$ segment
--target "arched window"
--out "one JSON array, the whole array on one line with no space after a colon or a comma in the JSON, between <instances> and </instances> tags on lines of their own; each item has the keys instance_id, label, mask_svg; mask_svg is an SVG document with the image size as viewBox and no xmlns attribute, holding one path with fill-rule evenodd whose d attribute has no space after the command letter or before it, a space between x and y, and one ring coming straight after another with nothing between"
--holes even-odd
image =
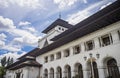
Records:
<instances>
[{"instance_id":1,"label":"arched window","mask_svg":"<svg viewBox=\"0 0 120 78\"><path fill-rule=\"evenodd\" d=\"M94 78L99 78L98 72L97 63L95 62L93 62L93 66L94 74Z\"/></svg>"},{"instance_id":2,"label":"arched window","mask_svg":"<svg viewBox=\"0 0 120 78\"><path fill-rule=\"evenodd\" d=\"M71 78L71 67L68 65L66 65L65 68L65 77L67 78Z\"/></svg>"},{"instance_id":3,"label":"arched window","mask_svg":"<svg viewBox=\"0 0 120 78\"><path fill-rule=\"evenodd\" d=\"M107 66L109 75L108 78L119 78L120 76L119 71L116 60L115 59L111 59L107 61Z\"/></svg>"},{"instance_id":4,"label":"arched window","mask_svg":"<svg viewBox=\"0 0 120 78\"><path fill-rule=\"evenodd\" d=\"M54 78L54 69L52 67L50 70L50 78Z\"/></svg>"},{"instance_id":5,"label":"arched window","mask_svg":"<svg viewBox=\"0 0 120 78\"><path fill-rule=\"evenodd\" d=\"M57 77L55 78L62 78L62 71L61 67L57 67Z\"/></svg>"},{"instance_id":6,"label":"arched window","mask_svg":"<svg viewBox=\"0 0 120 78\"><path fill-rule=\"evenodd\" d=\"M44 77L47 78L48 78L48 70L46 68L44 71Z\"/></svg>"},{"instance_id":7,"label":"arched window","mask_svg":"<svg viewBox=\"0 0 120 78\"><path fill-rule=\"evenodd\" d=\"M76 63L75 66L75 78L83 78L83 74L82 65L80 63Z\"/></svg>"}]
</instances>

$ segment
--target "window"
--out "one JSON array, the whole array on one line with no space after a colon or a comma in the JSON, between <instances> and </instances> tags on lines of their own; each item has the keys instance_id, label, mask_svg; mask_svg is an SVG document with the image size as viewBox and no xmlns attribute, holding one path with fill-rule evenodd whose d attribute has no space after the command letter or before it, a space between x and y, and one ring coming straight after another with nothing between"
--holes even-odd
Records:
<instances>
[{"instance_id":1,"label":"window","mask_svg":"<svg viewBox=\"0 0 120 78\"><path fill-rule=\"evenodd\" d=\"M60 59L61 57L61 52L58 52L56 55L57 59Z\"/></svg>"},{"instance_id":2,"label":"window","mask_svg":"<svg viewBox=\"0 0 120 78\"><path fill-rule=\"evenodd\" d=\"M85 47L87 51L90 50L92 50L94 47L94 41L93 40L89 40L91 41L87 41L85 44Z\"/></svg>"},{"instance_id":3,"label":"window","mask_svg":"<svg viewBox=\"0 0 120 78\"><path fill-rule=\"evenodd\" d=\"M61 27L59 27L59 30L61 30Z\"/></svg>"},{"instance_id":4,"label":"window","mask_svg":"<svg viewBox=\"0 0 120 78\"><path fill-rule=\"evenodd\" d=\"M101 46L106 46L111 44L112 42L112 38L111 34L107 34L101 37Z\"/></svg>"},{"instance_id":5,"label":"window","mask_svg":"<svg viewBox=\"0 0 120 78\"><path fill-rule=\"evenodd\" d=\"M68 57L70 54L69 49L66 49L64 52L64 57Z\"/></svg>"},{"instance_id":6,"label":"window","mask_svg":"<svg viewBox=\"0 0 120 78\"><path fill-rule=\"evenodd\" d=\"M80 46L78 45L76 46L74 46L73 50L74 48L74 54L76 54L80 53Z\"/></svg>"},{"instance_id":7,"label":"window","mask_svg":"<svg viewBox=\"0 0 120 78\"><path fill-rule=\"evenodd\" d=\"M53 53L50 57L50 61L53 61L54 60L54 56Z\"/></svg>"},{"instance_id":8,"label":"window","mask_svg":"<svg viewBox=\"0 0 120 78\"><path fill-rule=\"evenodd\" d=\"M64 31L64 28L62 28L62 31Z\"/></svg>"},{"instance_id":9,"label":"window","mask_svg":"<svg viewBox=\"0 0 120 78\"><path fill-rule=\"evenodd\" d=\"M48 61L48 57L46 55L45 59L45 63L49 62Z\"/></svg>"}]
</instances>

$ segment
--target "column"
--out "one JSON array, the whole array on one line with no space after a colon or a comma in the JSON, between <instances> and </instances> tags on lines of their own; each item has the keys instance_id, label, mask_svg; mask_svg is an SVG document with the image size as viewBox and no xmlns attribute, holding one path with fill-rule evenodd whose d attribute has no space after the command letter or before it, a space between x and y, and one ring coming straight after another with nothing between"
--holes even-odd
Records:
<instances>
[{"instance_id":1,"label":"column","mask_svg":"<svg viewBox=\"0 0 120 78\"><path fill-rule=\"evenodd\" d=\"M73 67L72 65L71 70L71 78L75 77L74 65Z\"/></svg>"},{"instance_id":2,"label":"column","mask_svg":"<svg viewBox=\"0 0 120 78\"><path fill-rule=\"evenodd\" d=\"M65 70L63 66L62 71L62 78L65 78Z\"/></svg>"},{"instance_id":3,"label":"column","mask_svg":"<svg viewBox=\"0 0 120 78\"><path fill-rule=\"evenodd\" d=\"M120 73L120 62L119 58L116 58L117 64L117 65Z\"/></svg>"},{"instance_id":4,"label":"column","mask_svg":"<svg viewBox=\"0 0 120 78\"><path fill-rule=\"evenodd\" d=\"M57 70L58 69L54 68L54 78L57 78Z\"/></svg>"},{"instance_id":5,"label":"column","mask_svg":"<svg viewBox=\"0 0 120 78\"><path fill-rule=\"evenodd\" d=\"M98 37L94 39L94 44L96 49L101 47L100 46L100 45Z\"/></svg>"},{"instance_id":6,"label":"column","mask_svg":"<svg viewBox=\"0 0 120 78\"><path fill-rule=\"evenodd\" d=\"M73 47L71 47L69 48L70 54L71 57L73 54Z\"/></svg>"},{"instance_id":7,"label":"column","mask_svg":"<svg viewBox=\"0 0 120 78\"><path fill-rule=\"evenodd\" d=\"M51 74L51 71L50 73L49 69L47 69L48 71L48 78L50 78Z\"/></svg>"},{"instance_id":8,"label":"column","mask_svg":"<svg viewBox=\"0 0 120 78\"><path fill-rule=\"evenodd\" d=\"M113 41L113 45L114 44L119 42L119 36L117 31L115 31L111 32L111 33Z\"/></svg>"},{"instance_id":9,"label":"column","mask_svg":"<svg viewBox=\"0 0 120 78\"><path fill-rule=\"evenodd\" d=\"M61 54L61 58L65 57L64 56L64 51L62 49Z\"/></svg>"},{"instance_id":10,"label":"column","mask_svg":"<svg viewBox=\"0 0 120 78\"><path fill-rule=\"evenodd\" d=\"M83 68L83 78L89 78L89 74L90 74L87 68L88 67L84 65Z\"/></svg>"},{"instance_id":11,"label":"column","mask_svg":"<svg viewBox=\"0 0 120 78\"><path fill-rule=\"evenodd\" d=\"M85 46L83 42L81 44L81 52L84 52L85 50Z\"/></svg>"},{"instance_id":12,"label":"column","mask_svg":"<svg viewBox=\"0 0 120 78\"><path fill-rule=\"evenodd\" d=\"M97 62L98 70L99 78L105 78L104 66L103 63L99 62Z\"/></svg>"}]
</instances>

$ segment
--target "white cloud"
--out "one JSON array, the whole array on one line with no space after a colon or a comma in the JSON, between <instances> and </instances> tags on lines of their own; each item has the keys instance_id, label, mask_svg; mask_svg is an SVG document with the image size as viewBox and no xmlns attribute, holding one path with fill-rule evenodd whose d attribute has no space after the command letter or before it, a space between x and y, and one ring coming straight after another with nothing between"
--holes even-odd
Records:
<instances>
[{"instance_id":1,"label":"white cloud","mask_svg":"<svg viewBox=\"0 0 120 78\"><path fill-rule=\"evenodd\" d=\"M29 8L35 9L42 6L41 1L42 0L0 0L0 6L3 7L8 7L12 5L16 5L20 7Z\"/></svg>"},{"instance_id":2,"label":"white cloud","mask_svg":"<svg viewBox=\"0 0 120 78\"><path fill-rule=\"evenodd\" d=\"M1 40L0 41L0 47L1 47L5 46L5 42Z\"/></svg>"},{"instance_id":3,"label":"white cloud","mask_svg":"<svg viewBox=\"0 0 120 78\"><path fill-rule=\"evenodd\" d=\"M57 4L58 4L59 8L62 8L73 5L77 0L54 0L54 3Z\"/></svg>"},{"instance_id":4,"label":"white cloud","mask_svg":"<svg viewBox=\"0 0 120 78\"><path fill-rule=\"evenodd\" d=\"M78 0L54 0L54 3L59 5L57 6L60 8L62 8L69 7L76 3ZM79 0L82 1L83 3L87 3L87 0Z\"/></svg>"},{"instance_id":5,"label":"white cloud","mask_svg":"<svg viewBox=\"0 0 120 78\"><path fill-rule=\"evenodd\" d=\"M83 0L84 3L87 3L87 0Z\"/></svg>"},{"instance_id":6,"label":"white cloud","mask_svg":"<svg viewBox=\"0 0 120 78\"><path fill-rule=\"evenodd\" d=\"M21 51L21 48L19 48L13 45L6 45L2 47L2 49L7 50L12 52L16 52Z\"/></svg>"},{"instance_id":7,"label":"white cloud","mask_svg":"<svg viewBox=\"0 0 120 78\"><path fill-rule=\"evenodd\" d=\"M11 19L7 18L3 18L1 15L2 20L0 20L0 21L2 24L1 29L0 30L1 30L8 33L12 36L12 40L10 42L9 40L5 42L7 36L3 33L0 34L0 47L1 45L0 49L6 50L9 51L16 52L21 51L22 47L27 46L32 46L36 47L37 45L38 40L39 36L35 33L38 32L34 29L35 28L30 26L27 24L30 24L30 22L22 22L21 25L28 25L28 26L23 27L25 26L20 27L22 28L16 28L18 27L14 26L14 23ZM6 30L5 28L6 25Z\"/></svg>"},{"instance_id":8,"label":"white cloud","mask_svg":"<svg viewBox=\"0 0 120 78\"><path fill-rule=\"evenodd\" d=\"M91 15L92 13L90 11L99 6L103 4L104 2L105 1L102 1L98 2L89 6L85 9L81 11L81 10L75 13L71 14L69 14L67 20L69 23L74 25L85 19Z\"/></svg>"},{"instance_id":9,"label":"white cloud","mask_svg":"<svg viewBox=\"0 0 120 78\"><path fill-rule=\"evenodd\" d=\"M24 26L32 24L30 22L26 21L25 22L21 21L18 25L20 26Z\"/></svg>"},{"instance_id":10,"label":"white cloud","mask_svg":"<svg viewBox=\"0 0 120 78\"><path fill-rule=\"evenodd\" d=\"M29 27L25 29L27 30L34 33L35 32L36 32L35 28L31 27Z\"/></svg>"},{"instance_id":11,"label":"white cloud","mask_svg":"<svg viewBox=\"0 0 120 78\"><path fill-rule=\"evenodd\" d=\"M1 33L0 36L0 40L1 40L5 41L7 37L4 33Z\"/></svg>"},{"instance_id":12,"label":"white cloud","mask_svg":"<svg viewBox=\"0 0 120 78\"><path fill-rule=\"evenodd\" d=\"M74 14L68 15L68 19L67 20L69 23L74 25L88 17L90 14L88 11L84 10L85 11L80 11Z\"/></svg>"},{"instance_id":13,"label":"white cloud","mask_svg":"<svg viewBox=\"0 0 120 78\"><path fill-rule=\"evenodd\" d=\"M16 28L14 25L13 21L11 19L2 17L1 15L0 17L0 30L3 29L12 29Z\"/></svg>"},{"instance_id":14,"label":"white cloud","mask_svg":"<svg viewBox=\"0 0 120 78\"><path fill-rule=\"evenodd\" d=\"M18 58L22 56L23 55L27 53L25 52L21 53L21 54L9 52L10 53L8 53L1 55L0 54L0 59L1 59L6 56L8 59L9 57L14 59L14 63L17 59Z\"/></svg>"},{"instance_id":15,"label":"white cloud","mask_svg":"<svg viewBox=\"0 0 120 78\"><path fill-rule=\"evenodd\" d=\"M1 33L0 36L0 47L1 47L5 46L5 42L7 37L4 33Z\"/></svg>"}]
</instances>

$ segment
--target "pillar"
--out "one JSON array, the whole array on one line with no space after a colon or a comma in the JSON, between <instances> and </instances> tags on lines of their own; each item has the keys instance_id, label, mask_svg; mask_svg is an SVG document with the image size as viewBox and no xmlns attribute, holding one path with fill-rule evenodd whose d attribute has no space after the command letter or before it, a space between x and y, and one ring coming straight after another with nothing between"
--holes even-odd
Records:
<instances>
[{"instance_id":1,"label":"pillar","mask_svg":"<svg viewBox=\"0 0 120 78\"><path fill-rule=\"evenodd\" d=\"M69 48L70 54L71 57L73 54L73 47L71 47Z\"/></svg>"},{"instance_id":2,"label":"pillar","mask_svg":"<svg viewBox=\"0 0 120 78\"><path fill-rule=\"evenodd\" d=\"M100 45L98 37L94 39L94 44L96 49L100 48Z\"/></svg>"},{"instance_id":3,"label":"pillar","mask_svg":"<svg viewBox=\"0 0 120 78\"><path fill-rule=\"evenodd\" d=\"M83 42L81 44L81 52L84 52L85 50L85 46Z\"/></svg>"},{"instance_id":4,"label":"pillar","mask_svg":"<svg viewBox=\"0 0 120 78\"><path fill-rule=\"evenodd\" d=\"M97 64L98 70L99 78L105 78L105 72L103 71L105 71L104 67L105 68L103 64L103 63L98 61Z\"/></svg>"},{"instance_id":5,"label":"pillar","mask_svg":"<svg viewBox=\"0 0 120 78\"><path fill-rule=\"evenodd\" d=\"M72 66L71 69L71 78L75 77L75 73L74 66Z\"/></svg>"},{"instance_id":6,"label":"pillar","mask_svg":"<svg viewBox=\"0 0 120 78\"><path fill-rule=\"evenodd\" d=\"M84 65L83 68L83 78L89 78L89 74L90 74L87 68L88 67Z\"/></svg>"},{"instance_id":7,"label":"pillar","mask_svg":"<svg viewBox=\"0 0 120 78\"><path fill-rule=\"evenodd\" d=\"M115 31L111 32L111 33L113 41L113 45L114 44L119 42L119 36L117 31Z\"/></svg>"},{"instance_id":8,"label":"pillar","mask_svg":"<svg viewBox=\"0 0 120 78\"><path fill-rule=\"evenodd\" d=\"M58 69L54 68L54 78L57 78L57 70Z\"/></svg>"}]
</instances>

